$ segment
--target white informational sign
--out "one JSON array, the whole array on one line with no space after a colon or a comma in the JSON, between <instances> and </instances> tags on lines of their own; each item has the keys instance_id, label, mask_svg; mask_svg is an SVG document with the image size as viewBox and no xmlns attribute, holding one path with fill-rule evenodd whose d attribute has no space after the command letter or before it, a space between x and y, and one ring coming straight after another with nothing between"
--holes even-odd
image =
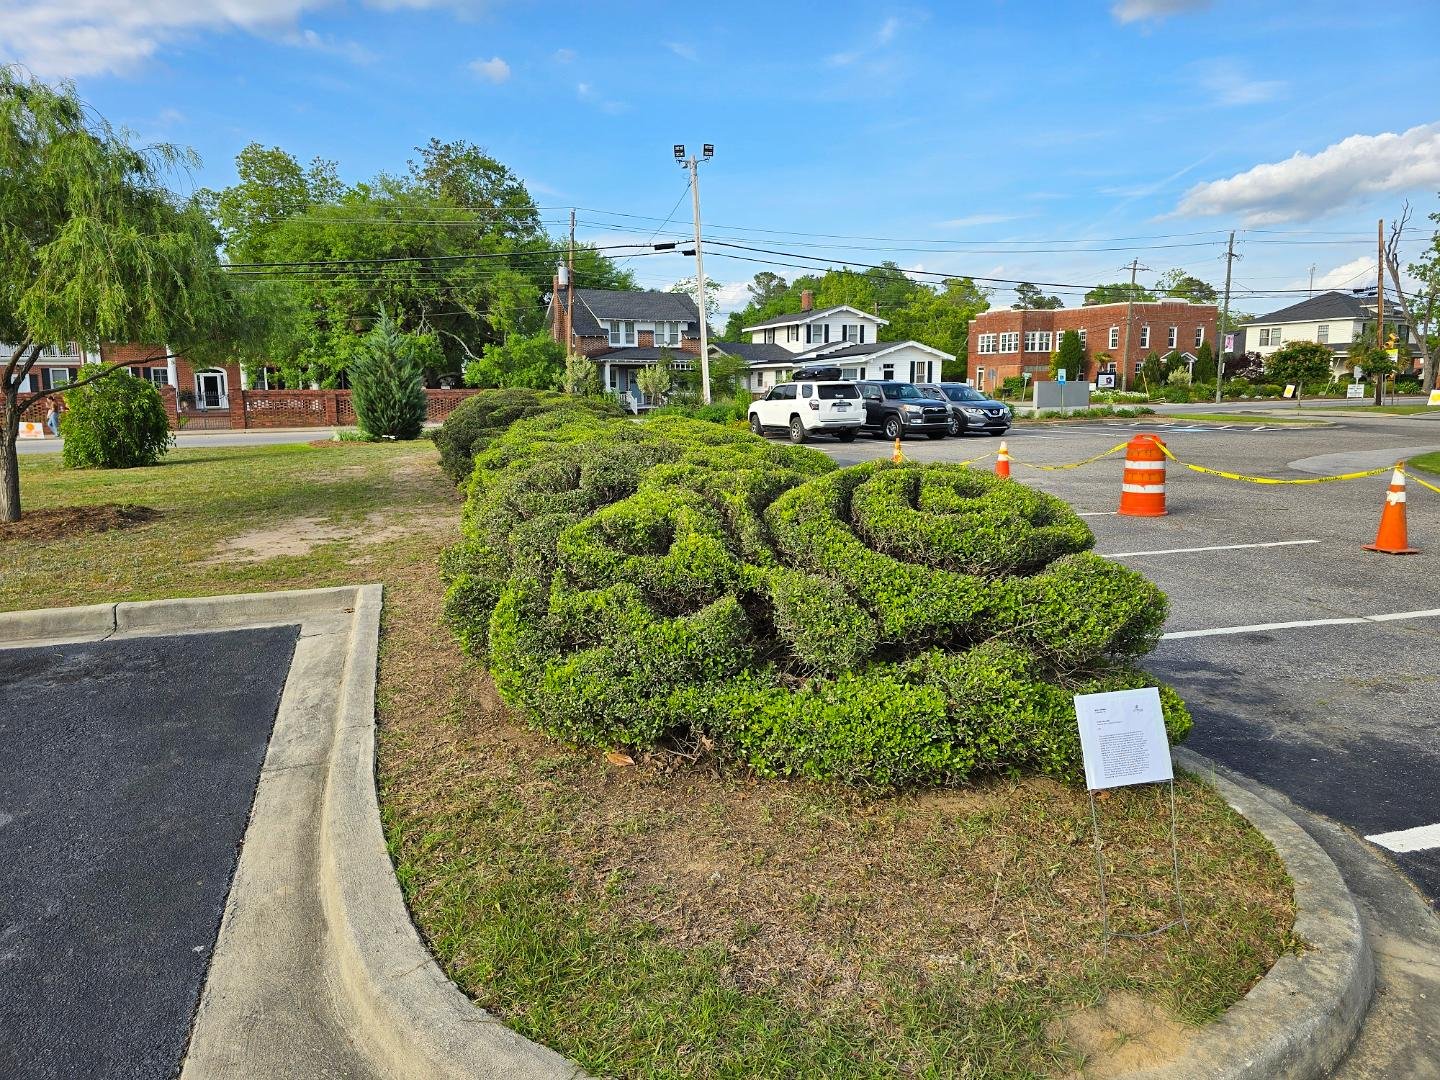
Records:
<instances>
[{"instance_id":1,"label":"white informational sign","mask_svg":"<svg viewBox=\"0 0 1440 1080\"><path fill-rule=\"evenodd\" d=\"M1097 383L1100 388L1113 388L1115 385L1115 373L1103 372L1097 375Z\"/></svg>"},{"instance_id":2,"label":"white informational sign","mask_svg":"<svg viewBox=\"0 0 1440 1080\"><path fill-rule=\"evenodd\" d=\"M1357 399L1365 397L1365 385L1362 383L1352 383L1347 386L1346 391L1347 398Z\"/></svg>"},{"instance_id":3,"label":"white informational sign","mask_svg":"<svg viewBox=\"0 0 1440 1080\"><path fill-rule=\"evenodd\" d=\"M1067 370L1061 367L1057 372L1056 381L1062 384L1067 383Z\"/></svg>"},{"instance_id":4,"label":"white informational sign","mask_svg":"<svg viewBox=\"0 0 1440 1080\"><path fill-rule=\"evenodd\" d=\"M1093 790L1173 780L1173 768L1158 689L1148 688L1074 696L1086 777L1087 788Z\"/></svg>"}]
</instances>

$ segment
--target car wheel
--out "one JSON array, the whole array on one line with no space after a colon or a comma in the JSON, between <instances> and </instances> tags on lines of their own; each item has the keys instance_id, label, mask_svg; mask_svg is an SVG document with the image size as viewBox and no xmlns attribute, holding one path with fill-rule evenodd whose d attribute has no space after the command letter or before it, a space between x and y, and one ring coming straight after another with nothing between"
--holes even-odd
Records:
<instances>
[{"instance_id":1,"label":"car wheel","mask_svg":"<svg viewBox=\"0 0 1440 1080\"><path fill-rule=\"evenodd\" d=\"M884 421L883 430L884 435L887 440L895 440L903 438L903 426L897 416L891 416Z\"/></svg>"},{"instance_id":2,"label":"car wheel","mask_svg":"<svg viewBox=\"0 0 1440 1080\"><path fill-rule=\"evenodd\" d=\"M789 437L791 442L797 444L804 443L807 439L807 434L800 417L796 416L791 418L789 429Z\"/></svg>"},{"instance_id":3,"label":"car wheel","mask_svg":"<svg viewBox=\"0 0 1440 1080\"><path fill-rule=\"evenodd\" d=\"M844 443L851 443L855 441L858 432L858 428L851 427L840 430L837 434L840 441Z\"/></svg>"},{"instance_id":4,"label":"car wheel","mask_svg":"<svg viewBox=\"0 0 1440 1080\"><path fill-rule=\"evenodd\" d=\"M947 425L947 433L952 437L960 435L960 427L958 419L952 416Z\"/></svg>"},{"instance_id":5,"label":"car wheel","mask_svg":"<svg viewBox=\"0 0 1440 1080\"><path fill-rule=\"evenodd\" d=\"M763 436L764 430L757 414L751 413L749 419L749 426L752 433L758 436Z\"/></svg>"}]
</instances>

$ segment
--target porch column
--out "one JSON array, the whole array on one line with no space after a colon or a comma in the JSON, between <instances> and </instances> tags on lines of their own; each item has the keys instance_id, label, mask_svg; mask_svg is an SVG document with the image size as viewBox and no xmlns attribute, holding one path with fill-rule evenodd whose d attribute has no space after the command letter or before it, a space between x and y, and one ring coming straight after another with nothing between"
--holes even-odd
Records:
<instances>
[{"instance_id":1,"label":"porch column","mask_svg":"<svg viewBox=\"0 0 1440 1080\"><path fill-rule=\"evenodd\" d=\"M611 379L611 367L608 359L603 366L603 384L605 392L609 394L614 392L614 388Z\"/></svg>"},{"instance_id":2,"label":"porch column","mask_svg":"<svg viewBox=\"0 0 1440 1080\"><path fill-rule=\"evenodd\" d=\"M178 375L177 364L173 349L168 343L165 347L167 370L167 378L171 387L175 389L177 396L177 410L179 402L178 397L180 388L178 382Z\"/></svg>"},{"instance_id":3,"label":"porch column","mask_svg":"<svg viewBox=\"0 0 1440 1080\"><path fill-rule=\"evenodd\" d=\"M249 385L248 370L242 365L239 366L240 388L242 391L250 389Z\"/></svg>"}]
</instances>

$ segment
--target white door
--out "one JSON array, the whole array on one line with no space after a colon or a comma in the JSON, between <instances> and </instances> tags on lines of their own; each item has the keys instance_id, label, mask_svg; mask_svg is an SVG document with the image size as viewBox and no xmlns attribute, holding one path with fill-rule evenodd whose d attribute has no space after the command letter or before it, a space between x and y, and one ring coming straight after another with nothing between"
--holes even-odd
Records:
<instances>
[{"instance_id":1,"label":"white door","mask_svg":"<svg viewBox=\"0 0 1440 1080\"><path fill-rule=\"evenodd\" d=\"M201 409L215 409L228 407L226 396L226 377L224 372L207 371L196 374L196 404Z\"/></svg>"}]
</instances>

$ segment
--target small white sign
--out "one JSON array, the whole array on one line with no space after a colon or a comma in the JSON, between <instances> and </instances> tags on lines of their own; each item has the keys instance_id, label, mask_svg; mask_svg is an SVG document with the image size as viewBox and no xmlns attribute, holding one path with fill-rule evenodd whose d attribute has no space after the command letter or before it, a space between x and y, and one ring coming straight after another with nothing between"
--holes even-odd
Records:
<instances>
[{"instance_id":1,"label":"small white sign","mask_svg":"<svg viewBox=\"0 0 1440 1080\"><path fill-rule=\"evenodd\" d=\"M1365 385L1362 383L1353 383L1346 386L1346 394L1347 398L1359 399L1365 397Z\"/></svg>"},{"instance_id":2,"label":"small white sign","mask_svg":"<svg viewBox=\"0 0 1440 1080\"><path fill-rule=\"evenodd\" d=\"M1102 372L1097 375L1097 385L1103 388L1113 388L1115 385L1115 373Z\"/></svg>"},{"instance_id":3,"label":"small white sign","mask_svg":"<svg viewBox=\"0 0 1440 1080\"><path fill-rule=\"evenodd\" d=\"M1158 689L1151 687L1139 689L1074 696L1087 784L1090 790L1173 780L1173 768Z\"/></svg>"}]
</instances>

